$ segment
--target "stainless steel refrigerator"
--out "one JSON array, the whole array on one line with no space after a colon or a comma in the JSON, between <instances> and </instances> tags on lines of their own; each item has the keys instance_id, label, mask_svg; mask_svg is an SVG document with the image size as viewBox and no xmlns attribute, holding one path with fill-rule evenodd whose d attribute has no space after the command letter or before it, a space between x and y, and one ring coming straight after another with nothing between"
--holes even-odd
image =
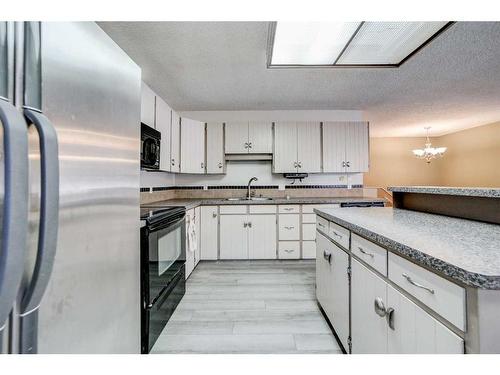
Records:
<instances>
[{"instance_id":1,"label":"stainless steel refrigerator","mask_svg":"<svg viewBox=\"0 0 500 375\"><path fill-rule=\"evenodd\" d=\"M141 69L94 23L0 22L0 203L0 228L2 238L0 252L0 353L140 353L140 276L139 201L140 95Z\"/></svg>"}]
</instances>

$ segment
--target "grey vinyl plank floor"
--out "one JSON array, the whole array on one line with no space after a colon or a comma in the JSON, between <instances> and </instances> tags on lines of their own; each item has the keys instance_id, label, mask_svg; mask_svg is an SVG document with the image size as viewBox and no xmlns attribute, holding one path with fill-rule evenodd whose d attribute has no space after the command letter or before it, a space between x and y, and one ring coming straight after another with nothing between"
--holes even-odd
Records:
<instances>
[{"instance_id":1,"label":"grey vinyl plank floor","mask_svg":"<svg viewBox=\"0 0 500 375\"><path fill-rule=\"evenodd\" d=\"M257 353L295 354L304 353L342 353L328 325L320 311L315 298L315 261L269 261L234 261L200 262L186 282L186 293L151 351L157 354L166 353Z\"/></svg>"}]
</instances>

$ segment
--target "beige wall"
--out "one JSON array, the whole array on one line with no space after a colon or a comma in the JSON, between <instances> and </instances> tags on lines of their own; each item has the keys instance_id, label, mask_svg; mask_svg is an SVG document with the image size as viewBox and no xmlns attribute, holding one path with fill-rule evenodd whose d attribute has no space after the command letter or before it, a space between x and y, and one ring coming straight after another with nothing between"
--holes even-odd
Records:
<instances>
[{"instance_id":1,"label":"beige wall","mask_svg":"<svg viewBox=\"0 0 500 375\"><path fill-rule=\"evenodd\" d=\"M492 124L477 127L431 139L433 146L447 146L448 150L442 159L435 159L429 164L414 157L410 151L415 148L422 148L426 138L372 138L370 145L370 171L364 175L364 186L385 187L393 185L423 185L500 187L500 122Z\"/></svg>"}]
</instances>

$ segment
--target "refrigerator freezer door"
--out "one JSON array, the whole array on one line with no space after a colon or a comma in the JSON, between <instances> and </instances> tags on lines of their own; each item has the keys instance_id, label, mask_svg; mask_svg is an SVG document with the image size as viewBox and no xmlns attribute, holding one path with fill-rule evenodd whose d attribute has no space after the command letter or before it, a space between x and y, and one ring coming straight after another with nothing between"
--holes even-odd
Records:
<instances>
[{"instance_id":1,"label":"refrigerator freezer door","mask_svg":"<svg viewBox=\"0 0 500 375\"><path fill-rule=\"evenodd\" d=\"M43 113L55 127L59 143L59 166L60 178L58 242L52 275L39 308L38 353L140 353L140 276L139 201L140 95L141 73L139 68L94 22L73 23L47 22L41 24L41 97ZM31 216L39 217L37 205L33 205ZM34 246L37 233L32 232L30 244ZM32 186L41 185L35 181Z\"/></svg>"}]
</instances>

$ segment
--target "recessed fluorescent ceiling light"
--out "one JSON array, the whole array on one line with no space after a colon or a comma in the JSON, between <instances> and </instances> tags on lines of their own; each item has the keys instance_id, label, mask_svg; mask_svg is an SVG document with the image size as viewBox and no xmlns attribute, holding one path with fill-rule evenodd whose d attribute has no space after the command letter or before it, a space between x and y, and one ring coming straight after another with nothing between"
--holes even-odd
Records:
<instances>
[{"instance_id":1,"label":"recessed fluorescent ceiling light","mask_svg":"<svg viewBox=\"0 0 500 375\"><path fill-rule=\"evenodd\" d=\"M277 22L275 30L271 61L271 65L365 65L388 65L397 66L416 50L444 28L449 22L347 22L343 23L335 22Z\"/></svg>"}]
</instances>

